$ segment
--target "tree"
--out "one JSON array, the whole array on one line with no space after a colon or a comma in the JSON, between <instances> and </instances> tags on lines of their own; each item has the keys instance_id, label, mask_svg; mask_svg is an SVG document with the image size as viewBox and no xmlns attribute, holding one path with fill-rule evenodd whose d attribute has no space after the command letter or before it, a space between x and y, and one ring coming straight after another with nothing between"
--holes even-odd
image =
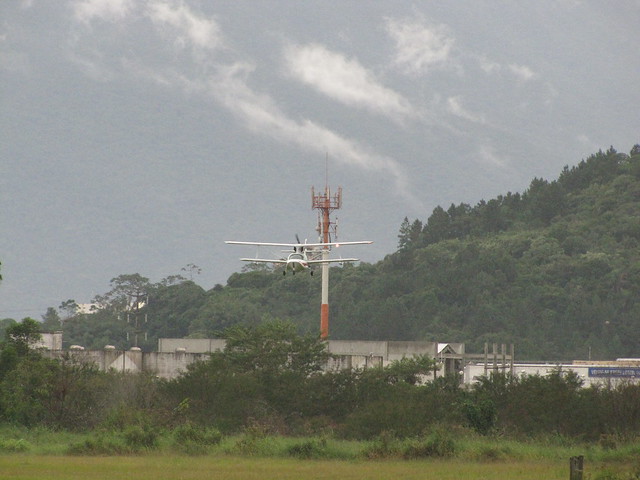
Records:
<instances>
[{"instance_id":1,"label":"tree","mask_svg":"<svg viewBox=\"0 0 640 480\"><path fill-rule=\"evenodd\" d=\"M60 328L62 324L62 320L59 315L57 310L52 307L48 307L46 313L42 316L43 322L43 329L48 329L52 330Z\"/></svg>"},{"instance_id":2,"label":"tree","mask_svg":"<svg viewBox=\"0 0 640 480\"><path fill-rule=\"evenodd\" d=\"M320 371L328 358L325 345L319 337L297 335L295 324L275 320L254 326L237 325L225 330L223 336L227 341L223 356L233 370L243 372L255 371L270 375L288 371L304 376Z\"/></svg>"},{"instance_id":3,"label":"tree","mask_svg":"<svg viewBox=\"0 0 640 480\"><path fill-rule=\"evenodd\" d=\"M438 205L433 211L431 215L428 219L424 230L426 238L426 242L429 244L435 243L450 238L451 219L446 211Z\"/></svg>"},{"instance_id":4,"label":"tree","mask_svg":"<svg viewBox=\"0 0 640 480\"><path fill-rule=\"evenodd\" d=\"M200 275L202 271L202 269L196 265L192 263L190 263L181 269L181 271L186 272L189 276L189 280L193 281L194 276L196 275Z\"/></svg>"},{"instance_id":5,"label":"tree","mask_svg":"<svg viewBox=\"0 0 640 480\"><path fill-rule=\"evenodd\" d=\"M110 280L111 290L102 296L96 296L94 300L97 303L103 308L107 308L119 312L135 308L138 304L138 299L152 288L148 278L142 276L137 274L123 274Z\"/></svg>"},{"instance_id":6,"label":"tree","mask_svg":"<svg viewBox=\"0 0 640 480\"><path fill-rule=\"evenodd\" d=\"M398 238L398 249L401 250L408 248L409 246L416 245L420 238L423 228L422 222L416 218L411 224L406 216L400 227Z\"/></svg>"},{"instance_id":7,"label":"tree","mask_svg":"<svg viewBox=\"0 0 640 480\"><path fill-rule=\"evenodd\" d=\"M0 411L6 420L28 426L44 425L55 428L82 429L96 426L106 415L106 409L100 407L114 401L115 386L124 380L120 378L114 378L115 374L100 372L96 365L77 362L70 358L55 360L39 356L30 356L22 359L16 367L4 377L0 383ZM110 385L106 380L110 377L114 380Z\"/></svg>"},{"instance_id":8,"label":"tree","mask_svg":"<svg viewBox=\"0 0 640 480\"><path fill-rule=\"evenodd\" d=\"M190 406L188 415L192 421L212 423L224 430L236 430L251 421L274 426L284 423L285 416L298 416L311 410L314 396L310 391L310 382L325 364L328 357L325 345L318 336L298 336L294 324L275 320L252 326L238 325L225 330L222 336L228 340L224 351L213 353L207 361L189 366L187 373L166 386L177 402L182 402L188 397Z\"/></svg>"},{"instance_id":9,"label":"tree","mask_svg":"<svg viewBox=\"0 0 640 480\"><path fill-rule=\"evenodd\" d=\"M19 356L27 356L34 345L41 340L42 336L40 332L40 323L33 319L28 317L23 319L21 323L17 323L9 327L5 331L5 341L7 348L13 348Z\"/></svg>"},{"instance_id":10,"label":"tree","mask_svg":"<svg viewBox=\"0 0 640 480\"><path fill-rule=\"evenodd\" d=\"M69 299L60 304L59 309L62 313L63 317L61 319L61 325L65 321L76 316L78 313L79 307L75 300Z\"/></svg>"},{"instance_id":11,"label":"tree","mask_svg":"<svg viewBox=\"0 0 640 480\"><path fill-rule=\"evenodd\" d=\"M24 358L35 355L30 355L32 348L41 339L40 328L40 324L35 320L30 318L26 318L20 323L12 321L5 329L4 336L4 340L0 345L0 379L4 378L7 374L15 370Z\"/></svg>"}]
</instances>

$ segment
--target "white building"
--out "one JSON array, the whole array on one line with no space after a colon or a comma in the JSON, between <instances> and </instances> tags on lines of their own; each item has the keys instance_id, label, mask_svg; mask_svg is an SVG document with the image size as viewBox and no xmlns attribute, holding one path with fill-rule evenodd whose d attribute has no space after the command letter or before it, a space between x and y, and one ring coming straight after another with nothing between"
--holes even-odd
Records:
<instances>
[{"instance_id":1,"label":"white building","mask_svg":"<svg viewBox=\"0 0 640 480\"><path fill-rule=\"evenodd\" d=\"M621 359L613 361L574 361L570 363L514 363L513 365L491 364L480 362L467 364L464 368L464 384L469 385L476 383L481 376L489 375L493 372L508 373L518 376L529 375L539 375L544 376L557 371L575 373L583 382L584 388L593 385L613 385L624 382L636 382L640 380L640 359Z\"/></svg>"}]
</instances>

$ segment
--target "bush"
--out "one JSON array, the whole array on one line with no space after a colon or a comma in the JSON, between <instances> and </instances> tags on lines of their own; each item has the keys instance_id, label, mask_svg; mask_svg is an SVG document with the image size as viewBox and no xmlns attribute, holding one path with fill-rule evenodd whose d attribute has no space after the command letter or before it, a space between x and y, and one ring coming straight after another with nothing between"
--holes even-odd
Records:
<instances>
[{"instance_id":1,"label":"bush","mask_svg":"<svg viewBox=\"0 0 640 480\"><path fill-rule=\"evenodd\" d=\"M468 401L463 404L463 411L467 421L468 425L481 435L486 435L494 428L497 416L497 411L494 403L491 399L481 398L474 401Z\"/></svg>"},{"instance_id":2,"label":"bush","mask_svg":"<svg viewBox=\"0 0 640 480\"><path fill-rule=\"evenodd\" d=\"M246 455L258 455L265 454L269 449L265 442L267 438L267 434L264 428L261 425L253 424L245 428L243 435L236 441L231 450L234 453Z\"/></svg>"},{"instance_id":3,"label":"bush","mask_svg":"<svg viewBox=\"0 0 640 480\"><path fill-rule=\"evenodd\" d=\"M155 449L158 445L158 432L150 427L130 426L121 432L101 433L94 437L89 438L81 442L73 444L68 449L68 454L79 455L120 455L138 453L143 450Z\"/></svg>"},{"instance_id":4,"label":"bush","mask_svg":"<svg viewBox=\"0 0 640 480\"><path fill-rule=\"evenodd\" d=\"M123 432L123 436L126 443L129 447L135 451L143 449L152 449L157 447L158 443L158 434L156 430L150 427L136 426L127 427Z\"/></svg>"},{"instance_id":5,"label":"bush","mask_svg":"<svg viewBox=\"0 0 640 480\"><path fill-rule=\"evenodd\" d=\"M304 441L290 446L286 451L287 455L300 459L325 458L327 457L327 440L323 438L321 439L313 439Z\"/></svg>"},{"instance_id":6,"label":"bush","mask_svg":"<svg viewBox=\"0 0 640 480\"><path fill-rule=\"evenodd\" d=\"M409 459L427 457L450 457L455 453L456 445L454 440L450 433L443 428L437 428L426 436L410 442L404 449L403 456Z\"/></svg>"},{"instance_id":7,"label":"bush","mask_svg":"<svg viewBox=\"0 0 640 480\"><path fill-rule=\"evenodd\" d=\"M222 434L218 429L212 428L206 428L198 427L190 423L186 423L177 427L173 431L173 438L175 447L184 453L190 455L202 455L208 452L210 446L219 444L222 439Z\"/></svg>"},{"instance_id":8,"label":"bush","mask_svg":"<svg viewBox=\"0 0 640 480\"><path fill-rule=\"evenodd\" d=\"M73 444L68 448L67 453L71 455L104 455L108 456L115 455L123 455L135 453L130 446L127 446L120 437L114 436L99 435L98 437L86 439L85 441Z\"/></svg>"},{"instance_id":9,"label":"bush","mask_svg":"<svg viewBox=\"0 0 640 480\"><path fill-rule=\"evenodd\" d=\"M173 435L176 444L193 443L203 445L217 445L222 439L222 434L217 428L198 427L190 423L187 423L174 428Z\"/></svg>"},{"instance_id":10,"label":"bush","mask_svg":"<svg viewBox=\"0 0 640 480\"><path fill-rule=\"evenodd\" d=\"M383 431L376 439L371 446L364 451L364 456L370 459L379 459L400 456L401 450L399 442L392 431Z\"/></svg>"},{"instance_id":11,"label":"bush","mask_svg":"<svg viewBox=\"0 0 640 480\"><path fill-rule=\"evenodd\" d=\"M31 447L30 443L23 439L0 439L0 452L23 452L28 451Z\"/></svg>"}]
</instances>

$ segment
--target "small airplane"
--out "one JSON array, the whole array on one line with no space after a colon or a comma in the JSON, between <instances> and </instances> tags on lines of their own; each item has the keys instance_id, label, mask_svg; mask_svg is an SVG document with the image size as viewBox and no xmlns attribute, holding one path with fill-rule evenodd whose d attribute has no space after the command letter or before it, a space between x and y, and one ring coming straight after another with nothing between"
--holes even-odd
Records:
<instances>
[{"instance_id":1,"label":"small airplane","mask_svg":"<svg viewBox=\"0 0 640 480\"><path fill-rule=\"evenodd\" d=\"M245 262L268 263L279 264L284 265L283 276L289 270L294 274L301 271L309 270L311 266L319 264L341 263L358 261L360 259L354 258L326 259L317 258L322 251L328 247L338 247L346 245L372 244L372 241L335 242L324 243L301 243L296 235L297 243L248 242L240 241L224 241L228 244L276 247L286 247L292 249L283 251L289 253L287 257L278 259L252 258L241 258L240 260ZM310 274L313 275L313 270L310 270Z\"/></svg>"}]
</instances>

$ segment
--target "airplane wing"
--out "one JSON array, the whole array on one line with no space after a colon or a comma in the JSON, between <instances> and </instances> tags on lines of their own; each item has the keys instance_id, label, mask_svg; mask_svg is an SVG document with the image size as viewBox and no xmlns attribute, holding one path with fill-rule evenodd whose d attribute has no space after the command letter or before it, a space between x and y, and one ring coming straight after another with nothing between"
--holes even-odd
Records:
<instances>
[{"instance_id":1,"label":"airplane wing","mask_svg":"<svg viewBox=\"0 0 640 480\"><path fill-rule=\"evenodd\" d=\"M225 241L226 244L244 245L263 246L272 246L293 247L304 246L304 244L292 243L283 243L261 242L256 242L234 241Z\"/></svg>"},{"instance_id":2,"label":"airplane wing","mask_svg":"<svg viewBox=\"0 0 640 480\"><path fill-rule=\"evenodd\" d=\"M344 245L372 244L372 241L359 241L341 242L319 243L284 243L262 242L229 241L225 241L225 243L230 244L242 245L265 246L297 247L315 247L334 246L338 247Z\"/></svg>"},{"instance_id":3,"label":"airplane wing","mask_svg":"<svg viewBox=\"0 0 640 480\"><path fill-rule=\"evenodd\" d=\"M287 262L286 260L278 259L270 259L250 258L241 258L240 260L242 261L260 263L275 263L286 264Z\"/></svg>"},{"instance_id":4,"label":"airplane wing","mask_svg":"<svg viewBox=\"0 0 640 480\"><path fill-rule=\"evenodd\" d=\"M372 244L374 241L351 241L347 242L340 242L318 243L314 243L296 244L296 246L313 247L317 247L332 246L339 247L345 245L353 245Z\"/></svg>"}]
</instances>

